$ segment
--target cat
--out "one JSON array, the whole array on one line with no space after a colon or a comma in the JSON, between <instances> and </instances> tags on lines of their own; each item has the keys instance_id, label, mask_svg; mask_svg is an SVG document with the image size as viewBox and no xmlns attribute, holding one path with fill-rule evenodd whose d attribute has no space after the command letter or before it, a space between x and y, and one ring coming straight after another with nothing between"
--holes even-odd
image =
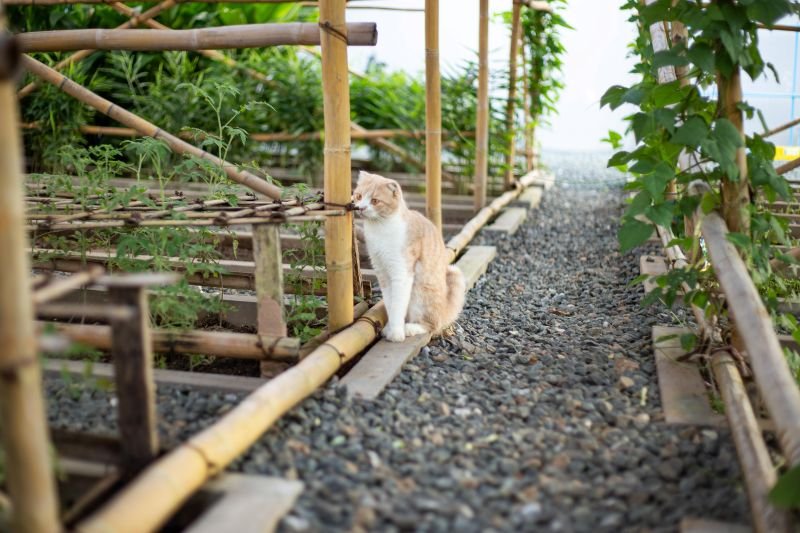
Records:
<instances>
[{"instance_id":1,"label":"cat","mask_svg":"<svg viewBox=\"0 0 800 533\"><path fill-rule=\"evenodd\" d=\"M364 238L372 265L377 275L387 311L388 321L381 334L390 342L402 342L406 337L427 333L437 335L455 321L463 308L466 290L464 277L459 269L449 265L447 250L441 235L433 223L419 213L408 209L401 188L396 181L361 171L353 195L353 200L356 210L364 220Z\"/></svg>"}]
</instances>

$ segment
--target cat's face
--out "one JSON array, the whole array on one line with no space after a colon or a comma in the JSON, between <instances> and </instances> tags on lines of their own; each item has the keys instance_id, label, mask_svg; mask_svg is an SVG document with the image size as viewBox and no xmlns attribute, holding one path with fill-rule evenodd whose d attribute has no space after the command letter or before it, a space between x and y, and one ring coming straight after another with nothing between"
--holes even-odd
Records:
<instances>
[{"instance_id":1,"label":"cat's face","mask_svg":"<svg viewBox=\"0 0 800 533\"><path fill-rule=\"evenodd\" d=\"M360 214L367 219L376 219L387 218L396 212L403 202L402 192L400 186L396 181L362 171L361 170L356 188L353 193L353 201Z\"/></svg>"}]
</instances>

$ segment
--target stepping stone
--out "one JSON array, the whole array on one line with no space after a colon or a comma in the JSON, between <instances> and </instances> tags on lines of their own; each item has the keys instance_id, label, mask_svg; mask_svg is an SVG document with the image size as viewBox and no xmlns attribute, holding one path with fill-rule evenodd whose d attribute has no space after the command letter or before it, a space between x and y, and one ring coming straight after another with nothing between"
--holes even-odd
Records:
<instances>
[{"instance_id":1,"label":"stepping stone","mask_svg":"<svg viewBox=\"0 0 800 533\"><path fill-rule=\"evenodd\" d=\"M640 257L640 273L644 275L655 276L665 274L668 270L666 259L662 256L648 255L644 255ZM651 278L644 281L643 285L645 294L647 294L657 287L654 279Z\"/></svg>"},{"instance_id":2,"label":"stepping stone","mask_svg":"<svg viewBox=\"0 0 800 533\"><path fill-rule=\"evenodd\" d=\"M275 530L281 518L289 512L303 489L303 482L271 477L226 473L202 487L204 492L219 494L219 498L186 529L186 533L216 533L224 531L233 531L237 533L260 533L271 532Z\"/></svg>"},{"instance_id":3,"label":"stepping stone","mask_svg":"<svg viewBox=\"0 0 800 533\"><path fill-rule=\"evenodd\" d=\"M494 222L490 225L484 228L484 231L495 232L503 232L510 236L514 234L527 217L527 211L525 208L515 207L511 207L503 210Z\"/></svg>"},{"instance_id":4,"label":"stepping stone","mask_svg":"<svg viewBox=\"0 0 800 533\"><path fill-rule=\"evenodd\" d=\"M654 326L651 331L659 384L660 396L666 422L671 424L722 425L726 423L725 417L712 411L705 384L701 376L697 365L690 362L679 362L678 358L686 353L680 344L680 335L691 332L687 329L674 327ZM662 339L668 336L675 336L668 339Z\"/></svg>"}]
</instances>

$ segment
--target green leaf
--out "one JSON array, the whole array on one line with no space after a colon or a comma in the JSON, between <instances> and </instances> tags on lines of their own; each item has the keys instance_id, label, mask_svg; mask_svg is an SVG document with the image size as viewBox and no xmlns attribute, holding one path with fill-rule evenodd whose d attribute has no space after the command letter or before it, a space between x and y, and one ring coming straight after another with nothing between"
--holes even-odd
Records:
<instances>
[{"instance_id":1,"label":"green leaf","mask_svg":"<svg viewBox=\"0 0 800 533\"><path fill-rule=\"evenodd\" d=\"M647 208L650 207L651 201L651 195L646 191L640 191L632 200L624 216L632 218L638 215L644 213Z\"/></svg>"},{"instance_id":2,"label":"green leaf","mask_svg":"<svg viewBox=\"0 0 800 533\"><path fill-rule=\"evenodd\" d=\"M667 50L656 52L653 59L653 67L657 68L669 66L684 66L690 63L686 56L673 49Z\"/></svg>"},{"instance_id":3,"label":"green leaf","mask_svg":"<svg viewBox=\"0 0 800 533\"><path fill-rule=\"evenodd\" d=\"M710 45L700 42L692 45L688 51L687 55L690 61L704 72L707 73L713 73L715 69L714 52Z\"/></svg>"},{"instance_id":4,"label":"green leaf","mask_svg":"<svg viewBox=\"0 0 800 533\"><path fill-rule=\"evenodd\" d=\"M749 236L740 233L734 232L729 232L726 237L728 241L732 243L741 250L745 251L749 249L751 242Z\"/></svg>"},{"instance_id":5,"label":"green leaf","mask_svg":"<svg viewBox=\"0 0 800 533\"><path fill-rule=\"evenodd\" d=\"M623 95L630 89L616 84L608 89L600 99L601 107L608 105L613 110L617 108L624 103L622 99Z\"/></svg>"},{"instance_id":6,"label":"green leaf","mask_svg":"<svg viewBox=\"0 0 800 533\"><path fill-rule=\"evenodd\" d=\"M673 217L672 205L667 203L657 204L646 209L645 214L648 218L659 226L668 227L671 225Z\"/></svg>"},{"instance_id":7,"label":"green leaf","mask_svg":"<svg viewBox=\"0 0 800 533\"><path fill-rule=\"evenodd\" d=\"M675 133L670 140L670 142L681 145L692 147L698 146L708 135L710 130L707 124L701 117L693 116L677 129Z\"/></svg>"},{"instance_id":8,"label":"green leaf","mask_svg":"<svg viewBox=\"0 0 800 533\"><path fill-rule=\"evenodd\" d=\"M626 221L618 231L618 239L620 243L621 252L626 252L642 244L648 240L654 231L654 227L649 224L632 219Z\"/></svg>"},{"instance_id":9,"label":"green leaf","mask_svg":"<svg viewBox=\"0 0 800 533\"><path fill-rule=\"evenodd\" d=\"M708 192L704 194L700 203L700 206L704 214L708 214L718 207L719 203L719 199L716 194L712 192Z\"/></svg>"},{"instance_id":10,"label":"green leaf","mask_svg":"<svg viewBox=\"0 0 800 533\"><path fill-rule=\"evenodd\" d=\"M678 81L656 86L650 93L650 101L653 106L660 108L678 103L683 100L687 93L687 90L683 89Z\"/></svg>"},{"instance_id":11,"label":"green leaf","mask_svg":"<svg viewBox=\"0 0 800 533\"><path fill-rule=\"evenodd\" d=\"M693 333L680 334L680 341L682 349L686 352L691 352L695 347L697 343L697 336Z\"/></svg>"},{"instance_id":12,"label":"green leaf","mask_svg":"<svg viewBox=\"0 0 800 533\"><path fill-rule=\"evenodd\" d=\"M755 21L761 22L767 25L772 25L781 18L791 13L791 3L787 0L755 0L747 6L746 11L749 18Z\"/></svg>"},{"instance_id":13,"label":"green leaf","mask_svg":"<svg viewBox=\"0 0 800 533\"><path fill-rule=\"evenodd\" d=\"M782 508L796 508L800 507L800 466L796 466L779 477L779 479L769 494L769 501L776 506Z\"/></svg>"},{"instance_id":14,"label":"green leaf","mask_svg":"<svg viewBox=\"0 0 800 533\"><path fill-rule=\"evenodd\" d=\"M645 137L656 130L656 122L654 117L652 114L642 113L636 113L632 118L631 125L635 138L636 142L640 142Z\"/></svg>"},{"instance_id":15,"label":"green leaf","mask_svg":"<svg viewBox=\"0 0 800 533\"><path fill-rule=\"evenodd\" d=\"M608 162L607 167L614 167L626 164L630 159L630 153L626 151L621 151L612 155Z\"/></svg>"}]
</instances>

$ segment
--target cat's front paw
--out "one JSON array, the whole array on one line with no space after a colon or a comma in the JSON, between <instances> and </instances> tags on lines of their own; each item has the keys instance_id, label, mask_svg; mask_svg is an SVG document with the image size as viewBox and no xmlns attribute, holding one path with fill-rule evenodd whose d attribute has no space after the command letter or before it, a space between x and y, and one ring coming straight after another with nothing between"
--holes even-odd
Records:
<instances>
[{"instance_id":1,"label":"cat's front paw","mask_svg":"<svg viewBox=\"0 0 800 533\"><path fill-rule=\"evenodd\" d=\"M392 342L403 342L405 339L405 333L403 325L396 327L390 324L385 327L382 331L382 335L387 341Z\"/></svg>"},{"instance_id":2,"label":"cat's front paw","mask_svg":"<svg viewBox=\"0 0 800 533\"><path fill-rule=\"evenodd\" d=\"M422 325L417 323L405 323L405 336L413 336L420 335L428 333L428 329Z\"/></svg>"}]
</instances>

